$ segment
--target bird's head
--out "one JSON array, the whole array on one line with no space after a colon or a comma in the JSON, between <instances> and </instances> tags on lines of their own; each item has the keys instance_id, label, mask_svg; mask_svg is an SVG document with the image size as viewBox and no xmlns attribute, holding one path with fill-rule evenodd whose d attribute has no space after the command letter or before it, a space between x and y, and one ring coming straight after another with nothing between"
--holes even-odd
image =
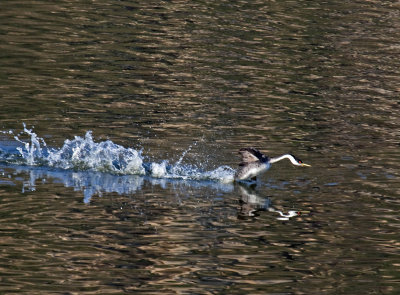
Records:
<instances>
[{"instance_id":1,"label":"bird's head","mask_svg":"<svg viewBox=\"0 0 400 295\"><path fill-rule=\"evenodd\" d=\"M297 166L307 167L311 167L311 165L304 163L303 162L303 161L296 157L292 155L291 155L294 159L294 161L292 161L293 164Z\"/></svg>"}]
</instances>

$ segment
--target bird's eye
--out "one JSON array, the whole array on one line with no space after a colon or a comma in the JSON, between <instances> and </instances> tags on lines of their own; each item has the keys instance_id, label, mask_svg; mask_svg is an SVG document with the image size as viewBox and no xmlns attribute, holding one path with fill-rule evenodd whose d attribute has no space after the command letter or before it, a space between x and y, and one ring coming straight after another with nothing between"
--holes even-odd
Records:
<instances>
[{"instance_id":1,"label":"bird's eye","mask_svg":"<svg viewBox=\"0 0 400 295\"><path fill-rule=\"evenodd\" d=\"M297 163L302 164L302 161L300 160L297 161L299 162Z\"/></svg>"}]
</instances>

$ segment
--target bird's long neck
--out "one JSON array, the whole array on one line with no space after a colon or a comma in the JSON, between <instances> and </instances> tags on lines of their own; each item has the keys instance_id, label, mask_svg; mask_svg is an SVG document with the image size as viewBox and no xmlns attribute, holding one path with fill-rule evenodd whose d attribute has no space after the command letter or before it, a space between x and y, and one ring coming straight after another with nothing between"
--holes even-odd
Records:
<instances>
[{"instance_id":1,"label":"bird's long neck","mask_svg":"<svg viewBox=\"0 0 400 295\"><path fill-rule=\"evenodd\" d=\"M271 164L282 160L287 158L288 159L290 160L292 164L297 165L297 163L295 159L292 155L288 154L286 154L276 157L270 158L270 162Z\"/></svg>"}]
</instances>

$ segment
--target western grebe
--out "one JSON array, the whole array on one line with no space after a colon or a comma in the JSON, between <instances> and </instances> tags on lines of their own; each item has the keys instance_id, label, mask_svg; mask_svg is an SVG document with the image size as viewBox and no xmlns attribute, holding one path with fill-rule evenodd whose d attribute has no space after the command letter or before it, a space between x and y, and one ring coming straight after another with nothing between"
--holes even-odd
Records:
<instances>
[{"instance_id":1,"label":"western grebe","mask_svg":"<svg viewBox=\"0 0 400 295\"><path fill-rule=\"evenodd\" d=\"M241 156L241 162L238 169L235 174L234 179L237 181L250 179L255 180L257 175L263 173L269 169L272 163L275 163L284 159L289 159L292 164L298 166L306 167L310 167L312 165L304 164L301 160L290 154L286 154L276 157L270 158L263 154L255 148L243 148L238 151Z\"/></svg>"}]
</instances>

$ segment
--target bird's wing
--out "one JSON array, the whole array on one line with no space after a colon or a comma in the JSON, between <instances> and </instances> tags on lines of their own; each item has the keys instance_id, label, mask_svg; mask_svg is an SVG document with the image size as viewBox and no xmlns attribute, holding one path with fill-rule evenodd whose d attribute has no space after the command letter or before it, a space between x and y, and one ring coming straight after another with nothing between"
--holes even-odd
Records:
<instances>
[{"instance_id":1,"label":"bird's wing","mask_svg":"<svg viewBox=\"0 0 400 295\"><path fill-rule=\"evenodd\" d=\"M239 153L241 156L242 165L248 163L260 161L265 157L263 154L256 149L252 148L243 148L239 150Z\"/></svg>"}]
</instances>

